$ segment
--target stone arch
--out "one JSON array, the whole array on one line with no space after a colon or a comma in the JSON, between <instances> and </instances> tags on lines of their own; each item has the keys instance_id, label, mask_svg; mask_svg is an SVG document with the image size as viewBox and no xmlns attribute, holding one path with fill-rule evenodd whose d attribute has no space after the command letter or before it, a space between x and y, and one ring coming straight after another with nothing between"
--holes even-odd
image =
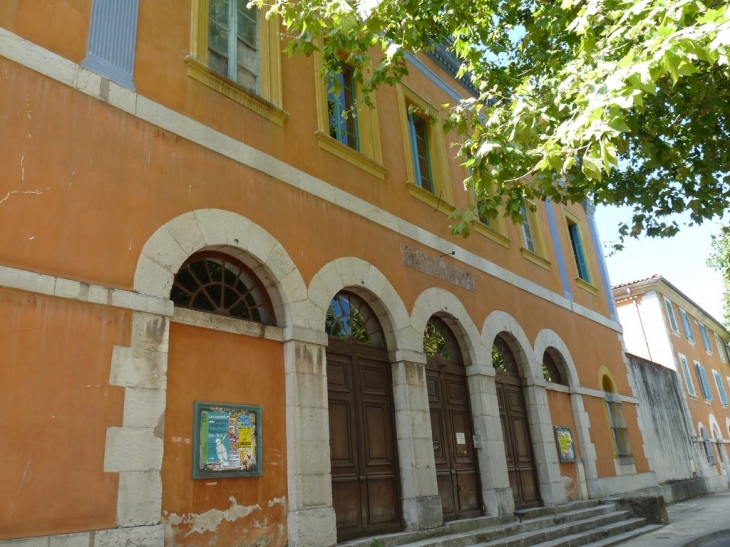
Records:
<instances>
[{"instance_id":1,"label":"stone arch","mask_svg":"<svg viewBox=\"0 0 730 547\"><path fill-rule=\"evenodd\" d=\"M397 292L381 271L364 260L354 257L342 257L329 262L316 273L309 284L308 296L313 308L308 328L324 332L326 313L332 299L340 290L346 289L357 294L370 306L378 317L386 339L386 343L389 351L419 348L420 341L411 325L406 308Z\"/></svg>"},{"instance_id":2,"label":"stone arch","mask_svg":"<svg viewBox=\"0 0 730 547\"><path fill-rule=\"evenodd\" d=\"M464 361L464 365L468 368L475 365L491 364L490 354L484 346L479 332L471 317L461 301L453 294L441 288L431 287L422 292L415 301L410 319L412 327L423 336L428 321L433 315L437 315L444 319L451 328L459 343ZM418 350L422 352L422 343Z\"/></svg>"},{"instance_id":3,"label":"stone arch","mask_svg":"<svg viewBox=\"0 0 730 547\"><path fill-rule=\"evenodd\" d=\"M306 304L307 293L305 284L296 266L282 246L268 231L239 214L219 209L201 209L185 213L171 220L156 230L146 242L139 257L134 278L134 290L139 293L168 300L175 275L185 260L195 252L203 250L216 250L231 255L250 267L261 280L270 295L279 326L308 326Z\"/></svg>"},{"instance_id":4,"label":"stone arch","mask_svg":"<svg viewBox=\"0 0 730 547\"><path fill-rule=\"evenodd\" d=\"M565 379L572 390L580 386L580 383L575 364L569 350L564 342L555 332L550 329L542 329L536 338L534 346L534 356L537 361L541 362L544 352L549 348L554 348L561 356L564 370L562 371L566 377Z\"/></svg>"},{"instance_id":5,"label":"stone arch","mask_svg":"<svg viewBox=\"0 0 730 547\"><path fill-rule=\"evenodd\" d=\"M497 335L503 333L508 333L507 340L520 368L520 373L523 378L531 378L537 385L545 385L540 361L536 359L532 350L532 345L519 323L510 315L503 311L498 310L493 312L486 318L482 328L481 336L484 346L490 350ZM491 366L491 352L489 362Z\"/></svg>"},{"instance_id":6,"label":"stone arch","mask_svg":"<svg viewBox=\"0 0 730 547\"><path fill-rule=\"evenodd\" d=\"M708 417L709 429L708 434L709 432L711 437L718 435L720 436L715 438L723 439L723 437L721 432L722 430L717 420L714 415L715 414L710 413Z\"/></svg>"}]
</instances>

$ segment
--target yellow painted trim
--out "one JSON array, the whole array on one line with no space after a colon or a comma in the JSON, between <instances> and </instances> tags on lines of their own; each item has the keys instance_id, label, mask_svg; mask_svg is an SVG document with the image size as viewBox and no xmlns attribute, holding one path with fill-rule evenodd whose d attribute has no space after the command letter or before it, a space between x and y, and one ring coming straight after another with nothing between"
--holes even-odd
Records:
<instances>
[{"instance_id":1,"label":"yellow painted trim","mask_svg":"<svg viewBox=\"0 0 730 547\"><path fill-rule=\"evenodd\" d=\"M185 61L188 67L188 74L191 78L204 84L240 104L282 127L289 113L221 75L198 60L191 57L186 57Z\"/></svg>"},{"instance_id":2,"label":"yellow painted trim","mask_svg":"<svg viewBox=\"0 0 730 547\"><path fill-rule=\"evenodd\" d=\"M437 197L441 194L441 201L450 204L454 203L453 189L448 164L444 136L441 130L442 123L440 111L434 127L429 121L427 125L428 146L432 172L434 179L434 193ZM408 129L408 106L414 106L419 109L437 111L430 103L402 84L397 84L396 88L403 146L403 150L406 169L407 183L420 188L415 182L415 173L411 151L410 133Z\"/></svg>"},{"instance_id":3,"label":"yellow painted trim","mask_svg":"<svg viewBox=\"0 0 730 547\"><path fill-rule=\"evenodd\" d=\"M331 137L329 134L321 131L316 131L315 135L318 141L319 147L340 158L349 162L379 179L384 180L387 168L381 164Z\"/></svg>"},{"instance_id":4,"label":"yellow painted trim","mask_svg":"<svg viewBox=\"0 0 730 547\"><path fill-rule=\"evenodd\" d=\"M577 286L586 291L596 296L598 295L598 288L586 281L579 277L575 278Z\"/></svg>"},{"instance_id":5,"label":"yellow painted trim","mask_svg":"<svg viewBox=\"0 0 730 547\"><path fill-rule=\"evenodd\" d=\"M580 239L584 250L586 265L588 272L589 280L585 280L577 276L576 279L578 286L591 293L597 296L598 292L597 286L593 285L594 274L588 259L587 250L587 241L582 232L582 227L580 218L566 207L562 206L565 223L565 230L572 255L572 244L570 236L569 226L573 224L577 226ZM576 272L578 272L578 265L573 261Z\"/></svg>"},{"instance_id":6,"label":"yellow painted trim","mask_svg":"<svg viewBox=\"0 0 730 547\"><path fill-rule=\"evenodd\" d=\"M533 263L549 271L551 270L551 263L549 260L538 254L533 252L526 248L522 247L521 252L524 258Z\"/></svg>"},{"instance_id":7,"label":"yellow painted trim","mask_svg":"<svg viewBox=\"0 0 730 547\"><path fill-rule=\"evenodd\" d=\"M359 100L361 86L355 81L355 91L357 103L357 108L359 152L340 143L344 149L350 150L352 153L364 156L375 165L378 172L382 170L383 176L369 171L380 178L384 178L385 168L382 164L383 160L381 138L378 120L377 107L377 102L375 94L371 95L372 108ZM329 146L322 137L325 136L334 142L338 142L329 136L329 126L327 102L327 89L326 83L320 80L318 75L322 67L322 60L320 52L314 51L313 57L315 72L315 95L317 108L318 136L321 148L331 151L341 149L336 146ZM356 157L343 149L343 155L338 156L360 166L369 164L356 159L354 160L347 159ZM369 78L366 73L364 79Z\"/></svg>"},{"instance_id":8,"label":"yellow painted trim","mask_svg":"<svg viewBox=\"0 0 730 547\"><path fill-rule=\"evenodd\" d=\"M605 391L603 387L603 379L606 375L608 377L611 383L613 389L612 393L617 393L616 383L612 373L609 368L604 365L600 365L598 373L599 379L599 388L601 391Z\"/></svg>"},{"instance_id":9,"label":"yellow painted trim","mask_svg":"<svg viewBox=\"0 0 730 547\"><path fill-rule=\"evenodd\" d=\"M208 67L208 22L209 0L192 0L191 49L191 54L185 58L190 77L220 92L233 100L281 126L289 114L283 109L281 73L281 50L279 36L280 25L278 16L267 18L264 12L259 12L258 41L259 73L257 77L259 90L258 94L246 89Z\"/></svg>"},{"instance_id":10,"label":"yellow painted trim","mask_svg":"<svg viewBox=\"0 0 730 547\"><path fill-rule=\"evenodd\" d=\"M407 187L410 195L422 201L427 204L432 208L448 215L455 211L455 207L449 203L445 201L443 197L439 200L439 196L432 194L432 193L409 181L407 183Z\"/></svg>"},{"instance_id":11,"label":"yellow painted trim","mask_svg":"<svg viewBox=\"0 0 730 547\"><path fill-rule=\"evenodd\" d=\"M487 237L506 248L509 248L510 244L510 239L506 236L491 227L486 225L479 221L474 221L472 224L472 229L476 232Z\"/></svg>"}]
</instances>

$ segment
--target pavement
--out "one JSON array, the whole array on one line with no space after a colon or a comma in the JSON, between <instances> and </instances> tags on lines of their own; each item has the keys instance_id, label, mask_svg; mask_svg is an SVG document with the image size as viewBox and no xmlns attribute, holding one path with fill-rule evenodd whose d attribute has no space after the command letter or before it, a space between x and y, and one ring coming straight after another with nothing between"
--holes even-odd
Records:
<instances>
[{"instance_id":1,"label":"pavement","mask_svg":"<svg viewBox=\"0 0 730 547\"><path fill-rule=\"evenodd\" d=\"M701 545L705 547L730 547L730 493L724 493L686 500L666 507L670 522L668 525L629 541L622 543L622 547L693 547Z\"/></svg>"}]
</instances>

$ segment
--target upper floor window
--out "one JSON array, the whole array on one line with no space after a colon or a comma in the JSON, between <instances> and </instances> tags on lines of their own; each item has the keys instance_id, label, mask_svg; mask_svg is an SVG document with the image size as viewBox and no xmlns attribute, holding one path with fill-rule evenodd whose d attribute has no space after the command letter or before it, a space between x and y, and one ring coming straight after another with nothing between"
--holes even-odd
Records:
<instances>
[{"instance_id":1,"label":"upper floor window","mask_svg":"<svg viewBox=\"0 0 730 547\"><path fill-rule=\"evenodd\" d=\"M704 348L708 353L712 353L712 350L709 337L708 331L703 323L698 322L699 329L701 336Z\"/></svg>"},{"instance_id":2,"label":"upper floor window","mask_svg":"<svg viewBox=\"0 0 730 547\"><path fill-rule=\"evenodd\" d=\"M530 217L526 205L524 202L520 209L520 213L522 217L522 221L521 228L524 248L534 253L537 252L535 241L533 234L533 228Z\"/></svg>"},{"instance_id":3,"label":"upper floor window","mask_svg":"<svg viewBox=\"0 0 730 547\"><path fill-rule=\"evenodd\" d=\"M231 317L272 325L276 322L269 297L260 281L251 270L242 263L224 254L215 252L196 253L185 262L175 277L171 293L171 298L176 306Z\"/></svg>"},{"instance_id":4,"label":"upper floor window","mask_svg":"<svg viewBox=\"0 0 730 547\"><path fill-rule=\"evenodd\" d=\"M330 80L327 99L329 127L329 135L333 138L355 150L359 151L358 125L355 109L356 105L356 93L353 70L350 66L344 63L340 63L338 73Z\"/></svg>"},{"instance_id":5,"label":"upper floor window","mask_svg":"<svg viewBox=\"0 0 730 547\"><path fill-rule=\"evenodd\" d=\"M678 326L671 301L668 298L664 297L665 306L672 331L679 333Z\"/></svg>"},{"instance_id":6,"label":"upper floor window","mask_svg":"<svg viewBox=\"0 0 730 547\"><path fill-rule=\"evenodd\" d=\"M248 8L246 0L193 0L192 54L186 58L189 76L244 106L282 126L288 114L282 108L281 70L279 28L278 17L267 18L256 8Z\"/></svg>"},{"instance_id":7,"label":"upper floor window","mask_svg":"<svg viewBox=\"0 0 730 547\"><path fill-rule=\"evenodd\" d=\"M579 225L568 218L568 230L579 278L590 283L590 276Z\"/></svg>"},{"instance_id":8,"label":"upper floor window","mask_svg":"<svg viewBox=\"0 0 730 547\"><path fill-rule=\"evenodd\" d=\"M713 396L710 383L705 370L703 366L696 361L694 363L703 396L707 401L712 401L714 397Z\"/></svg>"},{"instance_id":9,"label":"upper floor window","mask_svg":"<svg viewBox=\"0 0 730 547\"><path fill-rule=\"evenodd\" d=\"M724 346L722 343L720 338L717 333L713 333L714 335L715 342L718 350L718 355L719 355L722 362L726 362L725 352L724 350Z\"/></svg>"},{"instance_id":10,"label":"upper floor window","mask_svg":"<svg viewBox=\"0 0 730 547\"><path fill-rule=\"evenodd\" d=\"M209 0L208 49L208 62L210 67L250 91L257 92L258 66L258 11L254 8L249 8L247 0Z\"/></svg>"},{"instance_id":11,"label":"upper floor window","mask_svg":"<svg viewBox=\"0 0 730 547\"><path fill-rule=\"evenodd\" d=\"M688 363L684 355L679 354L680 363L689 395L696 398L696 391L694 387Z\"/></svg>"},{"instance_id":12,"label":"upper floor window","mask_svg":"<svg viewBox=\"0 0 730 547\"><path fill-rule=\"evenodd\" d=\"M427 122L415 113L410 113L408 119L408 124L410 139L412 159L413 159L415 183L422 188L432 193L435 193L435 188L433 182L427 130Z\"/></svg>"},{"instance_id":13,"label":"upper floor window","mask_svg":"<svg viewBox=\"0 0 730 547\"><path fill-rule=\"evenodd\" d=\"M682 308L678 308L680 316L683 326L686 338L693 343L695 342L695 338L692 330L691 325L688 314Z\"/></svg>"},{"instance_id":14,"label":"upper floor window","mask_svg":"<svg viewBox=\"0 0 730 547\"><path fill-rule=\"evenodd\" d=\"M713 370L713 375L718 391L720 399L722 404L726 406L728 405L728 400L726 392L724 388L721 376L716 370Z\"/></svg>"}]
</instances>

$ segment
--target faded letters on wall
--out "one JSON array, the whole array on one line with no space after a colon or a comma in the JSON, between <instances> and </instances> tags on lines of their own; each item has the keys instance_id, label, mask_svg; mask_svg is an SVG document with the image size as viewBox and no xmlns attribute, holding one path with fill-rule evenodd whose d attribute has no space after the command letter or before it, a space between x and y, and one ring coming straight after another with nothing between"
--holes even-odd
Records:
<instances>
[{"instance_id":1,"label":"faded letters on wall","mask_svg":"<svg viewBox=\"0 0 730 547\"><path fill-rule=\"evenodd\" d=\"M201 402L195 402L194 409L193 478L261 476L262 472L261 445L261 407Z\"/></svg>"}]
</instances>

